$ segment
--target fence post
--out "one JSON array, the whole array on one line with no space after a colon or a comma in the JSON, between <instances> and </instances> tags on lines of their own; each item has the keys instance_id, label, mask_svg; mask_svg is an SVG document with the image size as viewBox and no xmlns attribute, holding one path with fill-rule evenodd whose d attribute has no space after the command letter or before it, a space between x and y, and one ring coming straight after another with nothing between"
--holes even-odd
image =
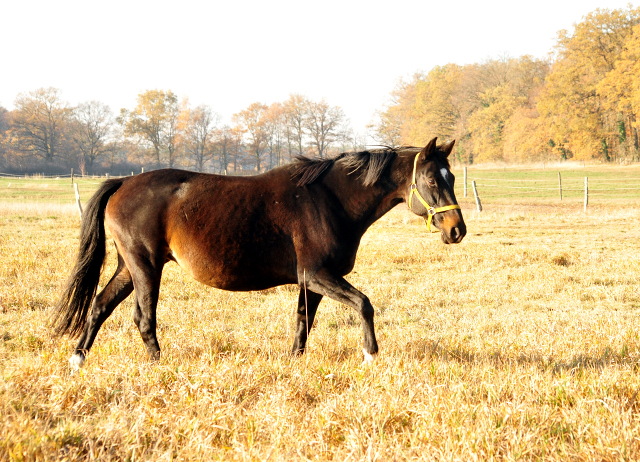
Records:
<instances>
[{"instance_id":1,"label":"fence post","mask_svg":"<svg viewBox=\"0 0 640 462\"><path fill-rule=\"evenodd\" d=\"M144 173L144 167L141 167L141 173Z\"/></svg>"},{"instance_id":2,"label":"fence post","mask_svg":"<svg viewBox=\"0 0 640 462\"><path fill-rule=\"evenodd\" d=\"M72 167L71 170L71 183L74 184L74 171Z\"/></svg>"},{"instance_id":3,"label":"fence post","mask_svg":"<svg viewBox=\"0 0 640 462\"><path fill-rule=\"evenodd\" d=\"M562 202L562 186L561 175L559 171L558 173L559 189L559 193L560 199Z\"/></svg>"},{"instance_id":4,"label":"fence post","mask_svg":"<svg viewBox=\"0 0 640 462\"><path fill-rule=\"evenodd\" d=\"M584 181L584 185L585 189L584 190L584 210L585 214L587 212L588 200L588 177L585 177Z\"/></svg>"},{"instance_id":5,"label":"fence post","mask_svg":"<svg viewBox=\"0 0 640 462\"><path fill-rule=\"evenodd\" d=\"M477 190L475 180L472 181L472 186L474 193L476 203L477 207L477 211L480 212L482 211L482 207Z\"/></svg>"},{"instance_id":6,"label":"fence post","mask_svg":"<svg viewBox=\"0 0 640 462\"><path fill-rule=\"evenodd\" d=\"M464 170L464 197L467 197L467 168L465 165Z\"/></svg>"},{"instance_id":7,"label":"fence post","mask_svg":"<svg viewBox=\"0 0 640 462\"><path fill-rule=\"evenodd\" d=\"M74 183L74 187L75 193L76 202L80 216L82 216L83 211L82 208L80 200L79 192L77 183Z\"/></svg>"}]
</instances>

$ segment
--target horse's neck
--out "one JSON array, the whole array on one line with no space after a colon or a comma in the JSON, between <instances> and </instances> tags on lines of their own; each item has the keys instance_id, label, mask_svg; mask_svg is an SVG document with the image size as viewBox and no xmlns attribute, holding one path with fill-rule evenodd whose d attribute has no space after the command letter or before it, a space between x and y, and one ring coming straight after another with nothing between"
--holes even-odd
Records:
<instances>
[{"instance_id":1,"label":"horse's neck","mask_svg":"<svg viewBox=\"0 0 640 462\"><path fill-rule=\"evenodd\" d=\"M383 180L372 186L365 186L357 179L352 176L348 176L341 173L328 179L328 183L342 204L343 208L352 221L365 229L367 228L403 200L398 188L392 182Z\"/></svg>"}]
</instances>

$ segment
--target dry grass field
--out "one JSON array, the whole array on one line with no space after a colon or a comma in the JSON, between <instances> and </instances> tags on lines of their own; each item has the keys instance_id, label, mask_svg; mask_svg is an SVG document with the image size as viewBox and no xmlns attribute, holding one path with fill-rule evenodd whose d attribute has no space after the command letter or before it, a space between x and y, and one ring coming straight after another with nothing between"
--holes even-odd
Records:
<instances>
[{"instance_id":1,"label":"dry grass field","mask_svg":"<svg viewBox=\"0 0 640 462\"><path fill-rule=\"evenodd\" d=\"M166 266L158 311L162 360L150 363L131 316L133 304L129 298L102 327L84 369L73 374L67 363L76 341L52 338L48 322L50 310L75 258L79 225L70 185L48 186L51 195L16 190L0 180L0 460L351 460L462 460L640 460L640 191L594 195L585 215L579 191L560 202L553 191L533 198L485 188L484 212L477 213L472 198L460 198L469 233L460 245L445 246L436 234L428 235L423 222L400 205L372 227L363 238L355 270L347 279L369 296L376 310L376 326L381 353L373 366L362 365L360 320L352 310L326 298L321 304L305 357L290 358L297 287L287 286L260 292L234 293L210 289L190 279L174 263ZM541 172L474 171L474 176L522 184L543 176ZM615 186L617 177L640 178L640 168L590 170L589 176ZM105 280L115 269L114 249L110 243ZM93 187L88 180L80 186L85 202ZM579 184L586 172L565 172ZM553 181L558 172L545 172Z\"/></svg>"}]
</instances>

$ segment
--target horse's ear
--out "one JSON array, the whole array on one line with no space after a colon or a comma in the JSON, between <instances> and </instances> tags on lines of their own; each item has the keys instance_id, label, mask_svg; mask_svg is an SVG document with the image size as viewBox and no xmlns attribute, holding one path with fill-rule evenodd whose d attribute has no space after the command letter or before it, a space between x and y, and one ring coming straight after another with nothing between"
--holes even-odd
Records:
<instances>
[{"instance_id":1,"label":"horse's ear","mask_svg":"<svg viewBox=\"0 0 640 462\"><path fill-rule=\"evenodd\" d=\"M436 143L437 137L434 137L423 149L420 154L419 159L422 162L426 161L426 159L436 151Z\"/></svg>"},{"instance_id":2,"label":"horse's ear","mask_svg":"<svg viewBox=\"0 0 640 462\"><path fill-rule=\"evenodd\" d=\"M446 154L447 158L449 156L452 151L453 148L455 143L455 140L451 140L450 142L444 144L440 147L440 151Z\"/></svg>"}]
</instances>

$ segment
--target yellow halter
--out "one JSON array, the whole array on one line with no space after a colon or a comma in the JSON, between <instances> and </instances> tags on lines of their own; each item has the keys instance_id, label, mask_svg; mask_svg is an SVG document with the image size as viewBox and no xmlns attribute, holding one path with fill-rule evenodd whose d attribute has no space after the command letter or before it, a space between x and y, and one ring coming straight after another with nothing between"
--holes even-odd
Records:
<instances>
[{"instance_id":1,"label":"yellow halter","mask_svg":"<svg viewBox=\"0 0 640 462\"><path fill-rule=\"evenodd\" d=\"M426 209L428 213L428 219L423 217L424 218L429 232L432 232L431 227L432 219L435 214L446 211L456 209L461 209L460 205L450 205L437 208L432 207L426 202L417 189L416 176L417 163L420 153L418 153L414 160L414 165L412 177L412 182L410 186L410 193L408 203L409 209L413 208L412 207L412 198L415 193L418 199Z\"/></svg>"}]
</instances>

